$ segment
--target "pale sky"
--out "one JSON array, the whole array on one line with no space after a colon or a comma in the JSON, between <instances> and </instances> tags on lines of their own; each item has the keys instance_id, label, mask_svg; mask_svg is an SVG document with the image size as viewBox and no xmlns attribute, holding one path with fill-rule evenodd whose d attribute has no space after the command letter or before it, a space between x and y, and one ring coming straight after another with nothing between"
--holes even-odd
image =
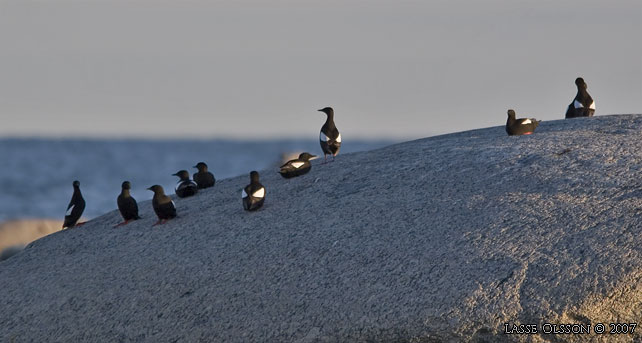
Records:
<instances>
[{"instance_id":1,"label":"pale sky","mask_svg":"<svg viewBox=\"0 0 642 343\"><path fill-rule=\"evenodd\" d=\"M583 76L598 108L595 114L642 113L642 1L563 0L427 1L380 0L364 1L250 1L228 0L214 1L0 0L0 136L90 136L234 138L316 137L325 117L315 110L327 106L335 107L337 125L344 138L416 138L434 134L505 124L507 108L515 108L518 117L527 116L545 120L561 119L576 92L574 78Z\"/></svg>"}]
</instances>

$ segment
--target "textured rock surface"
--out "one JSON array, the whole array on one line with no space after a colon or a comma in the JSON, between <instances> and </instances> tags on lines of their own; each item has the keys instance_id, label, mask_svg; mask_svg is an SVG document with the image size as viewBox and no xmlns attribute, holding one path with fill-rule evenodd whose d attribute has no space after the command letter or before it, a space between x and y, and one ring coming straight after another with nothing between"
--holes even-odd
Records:
<instances>
[{"instance_id":1,"label":"textured rock surface","mask_svg":"<svg viewBox=\"0 0 642 343\"><path fill-rule=\"evenodd\" d=\"M20 252L25 247L22 245L14 245L16 246L11 246L6 248L1 251L0 252L0 261L3 261Z\"/></svg>"},{"instance_id":2,"label":"textured rock surface","mask_svg":"<svg viewBox=\"0 0 642 343\"><path fill-rule=\"evenodd\" d=\"M642 322L642 115L624 115L544 122L532 136L508 137L500 126L408 142L373 151L339 156L336 162L322 165L316 161L310 174L290 180L281 179L276 170L263 172L262 183L268 188L265 208L255 213L244 213L240 199L241 188L249 182L246 176L217 181L216 187L191 198L175 200L180 217L160 227L150 227L154 221L150 201L140 203L143 220L115 230L111 227L121 219L115 210L78 228L52 234L31 244L22 252L0 264L0 297L4 302L0 316L0 341L139 341L172 342L218 341L233 342L264 341L308 342L321 341L407 342L640 342L642 327L638 327L635 335L504 335L503 323L577 323Z\"/></svg>"}]
</instances>

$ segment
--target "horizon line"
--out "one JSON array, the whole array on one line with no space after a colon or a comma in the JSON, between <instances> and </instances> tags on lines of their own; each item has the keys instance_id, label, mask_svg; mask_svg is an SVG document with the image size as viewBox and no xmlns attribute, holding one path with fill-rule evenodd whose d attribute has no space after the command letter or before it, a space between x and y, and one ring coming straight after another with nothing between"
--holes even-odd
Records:
<instances>
[{"instance_id":1,"label":"horizon line","mask_svg":"<svg viewBox=\"0 0 642 343\"><path fill-rule=\"evenodd\" d=\"M172 135L161 134L159 135L137 134L82 134L72 133L54 134L0 133L0 140L103 140L125 140L148 141L170 140L183 141L253 141L289 141L310 140L310 136L294 135L290 136L280 135L268 135L260 136L254 135L250 137L238 135L206 135L200 134L190 135L184 134ZM351 140L360 141L405 141L435 136L454 132L447 132L429 131L424 134L418 135L413 134L405 135L396 135L382 136L377 134L375 138L370 135L359 134L351 136ZM313 139L319 139L316 135Z\"/></svg>"}]
</instances>

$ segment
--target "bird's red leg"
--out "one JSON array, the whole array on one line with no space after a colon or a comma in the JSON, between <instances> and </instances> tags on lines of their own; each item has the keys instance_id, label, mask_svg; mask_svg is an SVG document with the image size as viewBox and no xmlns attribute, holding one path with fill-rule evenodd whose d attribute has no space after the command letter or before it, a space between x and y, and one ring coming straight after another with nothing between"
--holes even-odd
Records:
<instances>
[{"instance_id":1,"label":"bird's red leg","mask_svg":"<svg viewBox=\"0 0 642 343\"><path fill-rule=\"evenodd\" d=\"M73 226L77 226L76 227L84 225L86 222L81 222L83 223L78 223Z\"/></svg>"},{"instance_id":2,"label":"bird's red leg","mask_svg":"<svg viewBox=\"0 0 642 343\"><path fill-rule=\"evenodd\" d=\"M162 220L160 218L156 223L151 226L153 227L159 225L160 225L162 224Z\"/></svg>"},{"instance_id":3,"label":"bird's red leg","mask_svg":"<svg viewBox=\"0 0 642 343\"><path fill-rule=\"evenodd\" d=\"M125 221L118 224L114 226L114 228L126 225L131 221L129 220L125 220Z\"/></svg>"}]
</instances>

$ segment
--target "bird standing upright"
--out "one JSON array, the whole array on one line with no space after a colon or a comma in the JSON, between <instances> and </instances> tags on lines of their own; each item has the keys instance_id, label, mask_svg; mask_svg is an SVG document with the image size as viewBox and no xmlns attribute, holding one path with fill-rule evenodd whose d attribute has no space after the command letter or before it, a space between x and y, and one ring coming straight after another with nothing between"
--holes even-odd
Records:
<instances>
[{"instance_id":1,"label":"bird standing upright","mask_svg":"<svg viewBox=\"0 0 642 343\"><path fill-rule=\"evenodd\" d=\"M265 198L265 188L259 181L259 173L256 171L252 171L250 174L251 183L245 187L242 191L242 200L244 209L248 211L252 211L256 210L262 206L264 202Z\"/></svg>"},{"instance_id":2,"label":"bird standing upright","mask_svg":"<svg viewBox=\"0 0 642 343\"><path fill-rule=\"evenodd\" d=\"M129 181L124 181L121 186L121 192L117 199L118 208L122 216L124 221L114 226L117 227L128 224L130 221L134 220L141 219L138 214L138 206L136 201L130 194L131 185Z\"/></svg>"},{"instance_id":3,"label":"bird standing upright","mask_svg":"<svg viewBox=\"0 0 642 343\"><path fill-rule=\"evenodd\" d=\"M197 194L198 187L196 183L189 178L189 173L185 170L181 170L176 173L172 175L177 176L181 179L177 183L175 188L175 192L178 197L183 198L191 196Z\"/></svg>"},{"instance_id":4,"label":"bird standing upright","mask_svg":"<svg viewBox=\"0 0 642 343\"><path fill-rule=\"evenodd\" d=\"M516 119L515 117L516 115L514 110L510 109L508 111L508 116L505 129L508 135L525 135L532 134L536 128L540 122L532 118L522 118Z\"/></svg>"},{"instance_id":5,"label":"bird standing upright","mask_svg":"<svg viewBox=\"0 0 642 343\"><path fill-rule=\"evenodd\" d=\"M320 131L320 143L322 150L324 153L324 162L328 161L327 160L327 155L332 155L333 161L335 156L337 155L341 146L341 135L336 127L333 119L334 115L334 110L330 107L326 107L317 111L325 113L327 117L326 121L322 127Z\"/></svg>"},{"instance_id":6,"label":"bird standing upright","mask_svg":"<svg viewBox=\"0 0 642 343\"><path fill-rule=\"evenodd\" d=\"M565 118L586 117L593 117L595 110L595 103L591 96L587 93L587 85L582 77L578 77L575 81L577 88L577 94L572 103L568 106Z\"/></svg>"},{"instance_id":7,"label":"bird standing upright","mask_svg":"<svg viewBox=\"0 0 642 343\"><path fill-rule=\"evenodd\" d=\"M198 189L208 188L214 186L216 181L214 175L208 171L208 165L203 162L199 162L192 168L197 168L198 172L193 175L193 180L197 183Z\"/></svg>"},{"instance_id":8,"label":"bird standing upright","mask_svg":"<svg viewBox=\"0 0 642 343\"><path fill-rule=\"evenodd\" d=\"M80 218L85 208L85 201L81 193L79 186L80 185L79 181L75 180L73 184L74 191L71 199L68 205L67 210L62 228L68 228L81 225L85 223L76 224Z\"/></svg>"},{"instance_id":9,"label":"bird standing upright","mask_svg":"<svg viewBox=\"0 0 642 343\"><path fill-rule=\"evenodd\" d=\"M154 185L148 188L148 190L154 191L154 195L152 201L153 208L155 212L159 219L153 226L160 225L164 223L168 220L175 218L177 215L175 205L169 196L165 195L163 187L159 185Z\"/></svg>"}]
</instances>

